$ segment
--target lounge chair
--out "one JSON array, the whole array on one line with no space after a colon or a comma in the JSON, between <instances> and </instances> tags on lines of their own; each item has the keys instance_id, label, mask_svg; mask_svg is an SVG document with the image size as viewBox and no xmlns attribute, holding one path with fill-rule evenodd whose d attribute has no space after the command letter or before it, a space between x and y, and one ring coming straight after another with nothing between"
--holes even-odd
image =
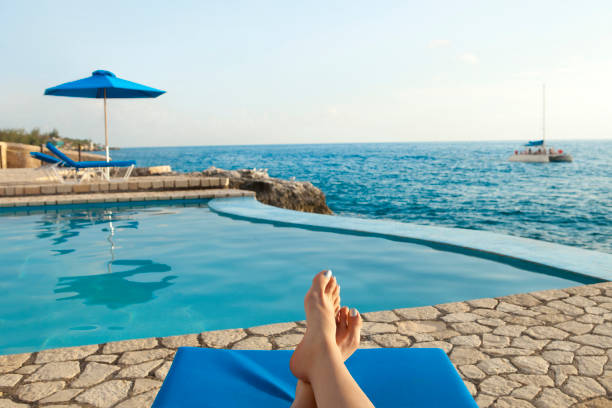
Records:
<instances>
[{"instance_id":1,"label":"lounge chair","mask_svg":"<svg viewBox=\"0 0 612 408\"><path fill-rule=\"evenodd\" d=\"M126 173L123 177L124 181L128 179L135 165L135 161L131 160L125 161L75 161L66 155L50 142L46 142L46 147L63 162L62 166L74 168L76 171L83 170L87 171L113 168L120 167L128 167ZM103 177L110 181L109 172L100 171ZM81 177L81 182L84 177Z\"/></svg>"},{"instance_id":2,"label":"lounge chair","mask_svg":"<svg viewBox=\"0 0 612 408\"><path fill-rule=\"evenodd\" d=\"M30 152L30 155L34 158L40 160L43 164L40 169L48 172L48 177L53 178L63 183L63 178L58 171L58 167L63 167L65 166L63 161L55 157L39 152Z\"/></svg>"},{"instance_id":3,"label":"lounge chair","mask_svg":"<svg viewBox=\"0 0 612 408\"><path fill-rule=\"evenodd\" d=\"M151 408L210 407L289 407L294 398L294 392L297 381L289 371L289 361L292 351L229 350L183 347L177 351L171 367ZM376 408L393 407L428 407L477 408L476 404L451 362L441 349L382 348L382 349L359 349L346 362L348 369Z\"/></svg>"}]
</instances>

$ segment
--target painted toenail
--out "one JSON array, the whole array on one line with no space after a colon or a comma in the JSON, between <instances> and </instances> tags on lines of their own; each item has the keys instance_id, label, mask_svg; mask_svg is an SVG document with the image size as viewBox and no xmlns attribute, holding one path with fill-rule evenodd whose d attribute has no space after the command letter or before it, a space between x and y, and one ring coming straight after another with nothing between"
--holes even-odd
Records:
<instances>
[{"instance_id":1,"label":"painted toenail","mask_svg":"<svg viewBox=\"0 0 612 408\"><path fill-rule=\"evenodd\" d=\"M326 270L324 274L324 275L326 278L330 278L332 275L332 271L330 270Z\"/></svg>"},{"instance_id":2,"label":"painted toenail","mask_svg":"<svg viewBox=\"0 0 612 408\"><path fill-rule=\"evenodd\" d=\"M352 308L350 311L350 315L353 317L356 317L358 313L357 309L356 308Z\"/></svg>"}]
</instances>

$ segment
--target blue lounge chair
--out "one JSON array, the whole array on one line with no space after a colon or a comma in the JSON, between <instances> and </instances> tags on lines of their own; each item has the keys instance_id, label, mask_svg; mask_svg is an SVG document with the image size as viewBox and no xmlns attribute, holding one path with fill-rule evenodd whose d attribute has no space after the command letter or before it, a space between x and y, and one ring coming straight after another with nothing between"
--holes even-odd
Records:
<instances>
[{"instance_id":1,"label":"blue lounge chair","mask_svg":"<svg viewBox=\"0 0 612 408\"><path fill-rule=\"evenodd\" d=\"M297 381L289 371L289 360L293 351L229 350L183 347L178 349L168 374L151 408L212 407L246 407L287 408L293 400ZM348 369L376 407L478 408L476 404L451 362L441 349L382 348L384 349L359 349L346 362Z\"/></svg>"},{"instance_id":2,"label":"blue lounge chair","mask_svg":"<svg viewBox=\"0 0 612 408\"><path fill-rule=\"evenodd\" d=\"M39 152L30 152L30 155L34 158L40 160L43 164L40 169L47 172L49 178L54 178L58 181L63 183L64 181L62 175L58 173L57 168L60 167L65 167L65 163L61 160L55 157Z\"/></svg>"},{"instance_id":3,"label":"blue lounge chair","mask_svg":"<svg viewBox=\"0 0 612 408\"><path fill-rule=\"evenodd\" d=\"M75 161L66 155L50 142L46 142L46 147L63 162L62 167L71 167L78 171L81 170L104 169L119 167L129 167L123 179L128 179L135 165L135 161L131 160L125 161ZM108 172L101 172L108 179L109 179Z\"/></svg>"}]
</instances>

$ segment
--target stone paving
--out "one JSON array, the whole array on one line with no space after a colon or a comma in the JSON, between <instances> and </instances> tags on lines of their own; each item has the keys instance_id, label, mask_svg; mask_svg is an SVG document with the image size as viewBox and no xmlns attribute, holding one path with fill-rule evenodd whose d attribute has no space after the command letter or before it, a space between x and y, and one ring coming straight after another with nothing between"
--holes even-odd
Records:
<instances>
[{"instance_id":1,"label":"stone paving","mask_svg":"<svg viewBox=\"0 0 612 408\"><path fill-rule=\"evenodd\" d=\"M612 407L612 281L560 290L553 290L421 307L365 313L361 347L435 347L443 349L450 357L480 407L555 408L569 407L584 408ZM125 408L150 406L171 364L176 348L186 346L238 349L293 349L305 331L305 322L289 322L249 328L206 332L172 337L139 339L21 354L0 356L0 408L41 407L116 407Z\"/></svg>"}]
</instances>

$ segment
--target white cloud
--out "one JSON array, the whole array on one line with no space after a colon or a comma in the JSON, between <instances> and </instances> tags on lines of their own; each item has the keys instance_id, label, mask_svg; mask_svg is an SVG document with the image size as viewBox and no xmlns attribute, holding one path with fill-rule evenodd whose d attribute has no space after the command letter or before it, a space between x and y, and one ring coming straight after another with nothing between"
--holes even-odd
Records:
<instances>
[{"instance_id":1,"label":"white cloud","mask_svg":"<svg viewBox=\"0 0 612 408\"><path fill-rule=\"evenodd\" d=\"M428 47L433 49L436 48L441 48L450 46L451 43L450 40L442 39L435 39L437 40L432 40L429 42Z\"/></svg>"},{"instance_id":2,"label":"white cloud","mask_svg":"<svg viewBox=\"0 0 612 408\"><path fill-rule=\"evenodd\" d=\"M477 64L479 63L479 59L475 54L469 53L464 53L460 55L459 58L462 62L469 64Z\"/></svg>"}]
</instances>

